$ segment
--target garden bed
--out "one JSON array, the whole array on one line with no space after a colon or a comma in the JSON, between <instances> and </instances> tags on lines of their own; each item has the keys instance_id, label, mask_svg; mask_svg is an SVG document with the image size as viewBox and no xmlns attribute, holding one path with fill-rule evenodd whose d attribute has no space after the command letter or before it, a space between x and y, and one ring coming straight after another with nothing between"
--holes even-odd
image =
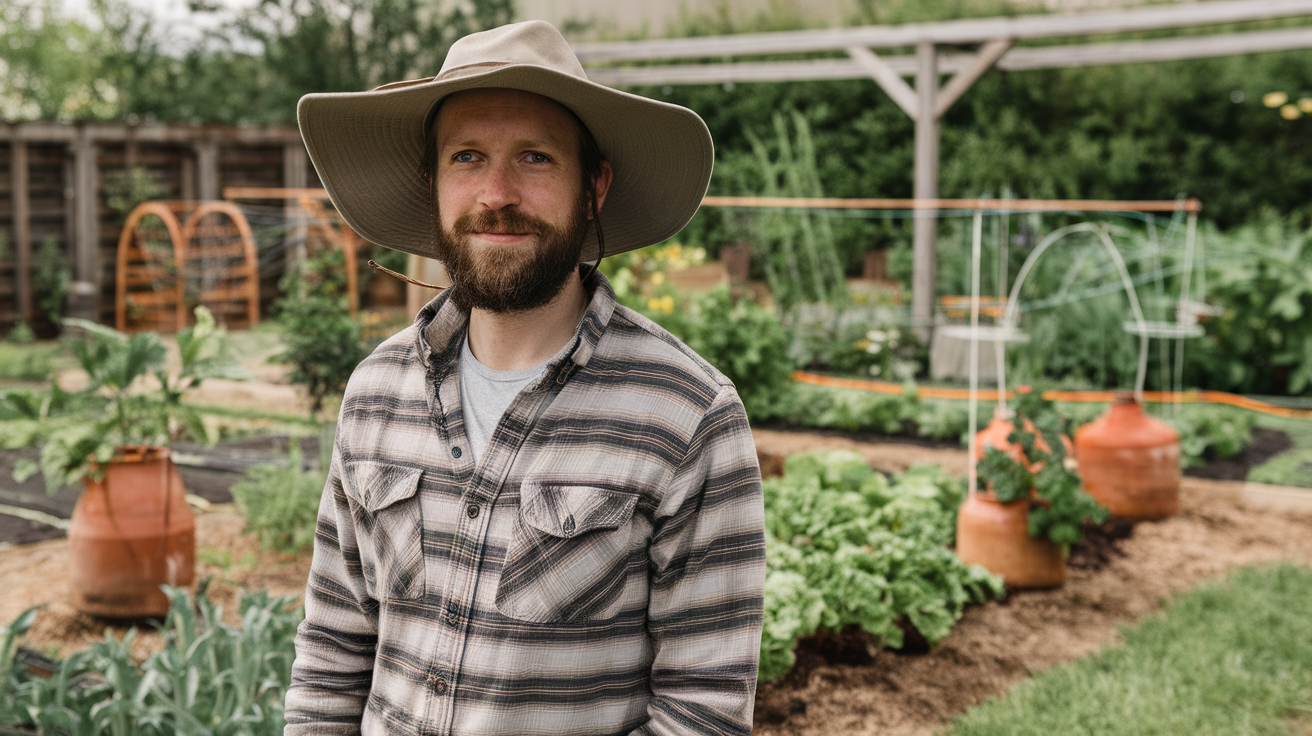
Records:
<instances>
[{"instance_id":1,"label":"garden bed","mask_svg":"<svg viewBox=\"0 0 1312 736\"><path fill-rule=\"evenodd\" d=\"M796 670L758 692L756 720L758 734L801 736L842 734L927 735L946 725L953 717L1040 670L1082 657L1119 638L1117 627L1158 609L1165 598L1238 566L1285 560L1312 565L1312 516L1244 509L1239 501L1240 484L1185 478L1179 515L1163 522L1105 526L1073 551L1067 584L1058 590L1012 593L1004 600L970 608L952 632L933 652L912 654L865 650L867 643L859 633L813 637L804 643Z\"/></svg>"},{"instance_id":2,"label":"garden bed","mask_svg":"<svg viewBox=\"0 0 1312 736\"><path fill-rule=\"evenodd\" d=\"M1118 638L1116 627L1157 609L1165 597L1238 566L1284 559L1312 564L1312 517L1245 509L1240 501L1242 484L1186 478L1180 515L1160 523L1113 523L1094 530L1072 553L1069 583L1060 590L1014 593L1003 601L971 607L951 634L935 649L910 644L904 653L873 649L868 638L858 631L809 636L798 650L798 665L778 682L760 687L756 717L758 734L930 734L973 705L1002 692L1034 671L1081 657ZM26 645L39 651L81 649L103 635L106 623L77 613L67 605L66 542L53 540L0 551L0 576L11 593L0 601L0 620L9 621L30 604L46 602ZM218 506L197 518L198 574L215 576L209 594L233 616L238 589L267 589L275 595L300 595L308 572L308 555L293 557L262 551L251 536L241 534L242 518L232 507ZM961 450L772 430L756 430L756 439L767 468L776 455L806 450L855 449L876 467L894 471L923 460L965 466ZM143 654L159 643L149 634L138 639L135 650Z\"/></svg>"}]
</instances>

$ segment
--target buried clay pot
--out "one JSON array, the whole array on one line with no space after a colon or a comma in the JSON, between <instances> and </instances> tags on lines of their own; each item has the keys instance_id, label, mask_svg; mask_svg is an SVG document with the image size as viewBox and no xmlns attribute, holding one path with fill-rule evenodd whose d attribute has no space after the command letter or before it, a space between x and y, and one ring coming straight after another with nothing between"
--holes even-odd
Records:
<instances>
[{"instance_id":1,"label":"buried clay pot","mask_svg":"<svg viewBox=\"0 0 1312 736\"><path fill-rule=\"evenodd\" d=\"M193 583L195 562L195 519L187 505L182 480L167 448L155 447L120 447L100 482L87 477L84 491L73 512L69 534L70 576L74 606L87 614L115 618L163 617L169 610L169 602L160 585L185 586Z\"/></svg>"},{"instance_id":2,"label":"buried clay pot","mask_svg":"<svg viewBox=\"0 0 1312 736\"><path fill-rule=\"evenodd\" d=\"M1133 519L1163 519L1178 512L1181 479L1179 434L1168 425L1145 414L1132 392L1118 392L1115 401L1104 415L1079 429L1075 436L1075 455L1084 489L1115 516Z\"/></svg>"},{"instance_id":3,"label":"buried clay pot","mask_svg":"<svg viewBox=\"0 0 1312 736\"><path fill-rule=\"evenodd\" d=\"M1000 502L990 493L971 493L958 512L956 553L966 564L977 564L1002 577L1009 588L1040 588L1061 586L1066 575L1065 559L1060 548L1048 539L1031 537L1028 532L1028 513L1031 501Z\"/></svg>"}]
</instances>

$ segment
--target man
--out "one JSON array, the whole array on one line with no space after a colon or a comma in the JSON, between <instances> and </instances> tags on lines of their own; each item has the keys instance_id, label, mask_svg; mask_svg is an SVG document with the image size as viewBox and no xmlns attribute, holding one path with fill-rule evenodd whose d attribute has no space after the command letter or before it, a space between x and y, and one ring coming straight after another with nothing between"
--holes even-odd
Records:
<instances>
[{"instance_id":1,"label":"man","mask_svg":"<svg viewBox=\"0 0 1312 736\"><path fill-rule=\"evenodd\" d=\"M668 239L688 222L706 191L713 157L709 132L695 112L591 84L564 39L547 23L527 22L469 36L454 44L438 77L361 93L309 95L298 107L300 127L317 170L343 217L368 241L444 261L454 285L419 312L414 325L383 344L356 371L346 392L323 502L286 713L288 734L749 734L761 628L764 546L760 477L747 419L731 382L668 333L616 302L610 286L590 261Z\"/></svg>"}]
</instances>

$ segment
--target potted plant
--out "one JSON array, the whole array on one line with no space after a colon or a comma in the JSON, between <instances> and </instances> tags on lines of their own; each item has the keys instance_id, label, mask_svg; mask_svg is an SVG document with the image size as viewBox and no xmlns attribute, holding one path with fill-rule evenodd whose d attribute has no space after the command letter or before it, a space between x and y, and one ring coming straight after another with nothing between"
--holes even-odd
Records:
<instances>
[{"instance_id":1,"label":"potted plant","mask_svg":"<svg viewBox=\"0 0 1312 736\"><path fill-rule=\"evenodd\" d=\"M169 443L186 435L209 440L200 413L182 401L182 395L208 378L244 378L248 375L227 350L226 333L204 306L196 308L196 324L179 332L176 337L180 360L179 371L171 374L167 367L167 351L158 334L147 332L128 335L87 320L67 319L63 324L84 330L87 337L75 346L76 357L89 378L87 388L69 395L55 386L49 399L41 404L38 417L46 427L39 462L19 465L13 474L20 482L36 472L42 472L49 492L81 482L85 489L73 513L70 530L70 576L75 606L86 613L111 617L163 616L169 603L159 585L189 585L194 575L194 518L187 505L182 480L169 454Z\"/></svg>"},{"instance_id":2,"label":"potted plant","mask_svg":"<svg viewBox=\"0 0 1312 736\"><path fill-rule=\"evenodd\" d=\"M1007 446L987 446L977 464L977 486L959 512L957 552L965 562L979 564L999 575L1012 587L1053 587L1065 581L1065 560L1071 546L1081 539L1086 520L1105 521L1109 511L1082 490L1080 478L1067 463L1070 444L1068 424L1037 392L1021 392L1012 428L1006 437Z\"/></svg>"}]
</instances>

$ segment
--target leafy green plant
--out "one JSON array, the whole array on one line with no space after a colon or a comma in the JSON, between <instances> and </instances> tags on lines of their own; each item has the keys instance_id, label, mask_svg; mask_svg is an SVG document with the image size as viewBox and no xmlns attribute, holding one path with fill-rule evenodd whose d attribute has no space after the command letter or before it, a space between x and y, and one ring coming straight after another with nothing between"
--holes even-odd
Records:
<instances>
[{"instance_id":1,"label":"leafy green plant","mask_svg":"<svg viewBox=\"0 0 1312 736\"><path fill-rule=\"evenodd\" d=\"M1220 407L1192 407L1164 419L1180 433L1181 461L1185 467L1203 465L1209 457L1225 459L1239 454L1251 441L1255 419L1252 413Z\"/></svg>"},{"instance_id":2,"label":"leafy green plant","mask_svg":"<svg viewBox=\"0 0 1312 736\"><path fill-rule=\"evenodd\" d=\"M1224 309L1222 314L1204 323L1207 334L1193 353L1192 378L1197 384L1217 389L1250 393L1312 394L1312 276L1312 230L1295 218L1285 219L1269 216L1226 234L1208 233L1207 291L1209 300Z\"/></svg>"},{"instance_id":3,"label":"leafy green plant","mask_svg":"<svg viewBox=\"0 0 1312 736\"><path fill-rule=\"evenodd\" d=\"M768 420L777 410L777 403L788 385L792 367L787 352L788 340L773 311L746 298L736 298L727 287L721 287L692 301L687 310L655 318L690 347L733 381L752 421Z\"/></svg>"},{"instance_id":4,"label":"leafy green plant","mask_svg":"<svg viewBox=\"0 0 1312 736\"><path fill-rule=\"evenodd\" d=\"M811 214L769 210L757 217L755 240L773 296L784 309L797 302L838 303L845 300L847 292L843 266L835 249L833 233L828 219ZM771 148L748 128L745 132L756 160L762 196L824 197L817 169L815 146L807 118L794 110L788 117L776 111L772 116L775 156L771 156ZM789 133L789 122L796 133Z\"/></svg>"},{"instance_id":5,"label":"leafy green plant","mask_svg":"<svg viewBox=\"0 0 1312 736\"><path fill-rule=\"evenodd\" d=\"M162 199L168 196L169 190L150 170L140 166L136 166L129 169L108 172L102 176L106 207L114 213L120 223L125 222L128 216L135 207L147 201Z\"/></svg>"},{"instance_id":6,"label":"leafy green plant","mask_svg":"<svg viewBox=\"0 0 1312 736\"><path fill-rule=\"evenodd\" d=\"M210 439L197 409L182 403L182 395L208 378L242 379L249 376L227 349L225 329L217 324L206 307L196 308L196 324L175 335L180 357L180 371L173 376L166 367L167 350L158 335L147 331L128 335L87 320L67 319L64 324L83 329L88 337L73 346L78 360L90 379L87 387L72 399L57 388L38 406L34 394L12 393L6 397L10 404L45 426L40 434L43 442L39 464L21 463L15 467L14 478L20 482L40 470L50 493L97 472L114 457L117 448L135 445L167 445L184 434L203 440Z\"/></svg>"},{"instance_id":7,"label":"leafy green plant","mask_svg":"<svg viewBox=\"0 0 1312 736\"><path fill-rule=\"evenodd\" d=\"M1066 549L1081 540L1086 520L1101 522L1108 518L1109 512L1083 490L1079 476L1065 465L1069 423L1056 412L1053 402L1043 399L1038 391L1023 392L1019 393L1013 421L1016 427L1007 437L1007 441L1018 446L1023 459L1015 458L1008 452L989 446L977 466L978 489L992 491L1001 502L1029 501L1028 530L1030 536L1048 539Z\"/></svg>"},{"instance_id":8,"label":"leafy green plant","mask_svg":"<svg viewBox=\"0 0 1312 736\"><path fill-rule=\"evenodd\" d=\"M354 264L346 264L339 249L325 249L308 258L282 280L284 295L275 305L284 333L284 350L269 360L290 365L289 381L305 387L312 403L311 412L317 416L328 396L341 393L357 365L367 356L361 323L350 315L345 268Z\"/></svg>"},{"instance_id":9,"label":"leafy green plant","mask_svg":"<svg viewBox=\"0 0 1312 736\"><path fill-rule=\"evenodd\" d=\"M293 439L286 461L256 465L248 469L241 479L230 489L235 501L244 514L247 530L257 532L263 547L296 554L311 546L314 540L319 505L327 477L327 463L323 458L317 468L307 470L303 466L300 445Z\"/></svg>"},{"instance_id":10,"label":"leafy green plant","mask_svg":"<svg viewBox=\"0 0 1312 736\"><path fill-rule=\"evenodd\" d=\"M66 300L70 284L70 267L57 239L52 236L45 236L35 254L33 274L33 292L35 296L36 305L40 312L51 324L58 325L64 312Z\"/></svg>"},{"instance_id":11,"label":"leafy green plant","mask_svg":"<svg viewBox=\"0 0 1312 736\"><path fill-rule=\"evenodd\" d=\"M767 547L766 612L761 654L761 680L767 682L783 674L794 662L794 641L823 627L835 630L856 623L886 646L897 650L904 645L903 623L911 625L933 645L946 636L966 605L1002 595L1002 581L979 566L967 566L948 549L955 539L956 511L964 495L964 485L935 466L918 466L891 481L871 470L857 454L842 452L792 456L786 461L784 477L765 481Z\"/></svg>"},{"instance_id":12,"label":"leafy green plant","mask_svg":"<svg viewBox=\"0 0 1312 736\"><path fill-rule=\"evenodd\" d=\"M159 630L165 645L140 664L130 654L136 628L119 640L110 635L88 649L51 663L52 676L35 675L13 660L13 645L34 622L36 609L25 612L4 631L0 653L0 724L51 734L105 734L109 736L208 734L215 736L274 736L284 729L282 707L294 656L294 635L304 612L289 598L273 598L264 592L243 594L237 603L242 625L234 627L222 622L222 607L211 602L206 593L208 581L201 582L194 602L186 589L167 588L172 607Z\"/></svg>"}]
</instances>

